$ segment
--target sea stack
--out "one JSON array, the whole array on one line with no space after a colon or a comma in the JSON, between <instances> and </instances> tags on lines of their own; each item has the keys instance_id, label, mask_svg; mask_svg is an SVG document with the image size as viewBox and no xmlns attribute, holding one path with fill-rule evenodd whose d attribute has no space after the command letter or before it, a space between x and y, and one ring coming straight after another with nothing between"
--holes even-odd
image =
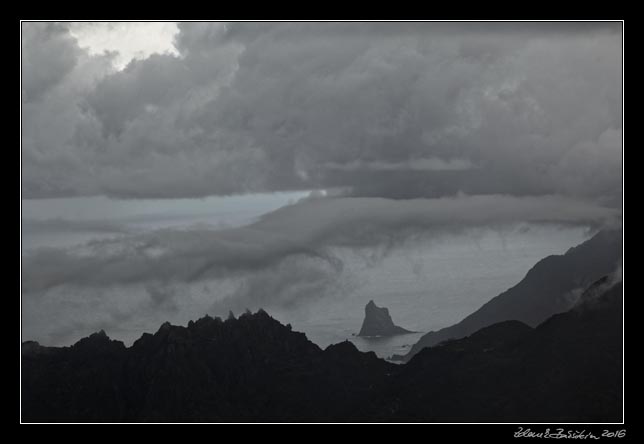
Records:
<instances>
[{"instance_id":1,"label":"sea stack","mask_svg":"<svg viewBox=\"0 0 644 444\"><path fill-rule=\"evenodd\" d=\"M391 336L410 333L414 332L405 329L394 324L387 308L383 307L378 307L371 299L365 308L365 318L358 336L364 336L368 337L373 336Z\"/></svg>"}]
</instances>

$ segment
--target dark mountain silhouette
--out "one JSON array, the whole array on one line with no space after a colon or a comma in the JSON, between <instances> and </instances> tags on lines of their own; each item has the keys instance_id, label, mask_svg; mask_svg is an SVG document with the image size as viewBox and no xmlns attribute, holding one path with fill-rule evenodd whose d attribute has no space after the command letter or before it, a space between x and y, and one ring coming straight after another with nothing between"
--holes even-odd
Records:
<instances>
[{"instance_id":1,"label":"dark mountain silhouette","mask_svg":"<svg viewBox=\"0 0 644 444\"><path fill-rule=\"evenodd\" d=\"M554 314L563 312L571 308L575 302L575 291L614 271L622 254L622 230L605 230L598 233L587 241L568 250L565 254L548 256L537 263L518 284L492 299L475 312L471 314L455 325L424 334L405 356L395 355L391 358L395 360L407 361L425 347L430 347L446 340L462 338L492 324L508 320L518 320L530 326L534 327Z\"/></svg>"},{"instance_id":2,"label":"dark mountain silhouette","mask_svg":"<svg viewBox=\"0 0 644 444\"><path fill-rule=\"evenodd\" d=\"M184 327L164 323L155 334L145 334L128 348L102 334L94 334L70 347L48 348L50 353L33 352L33 344L23 353L22 372L23 421L35 421L313 421L349 417L362 408L358 403L373 386L380 384L387 376L387 369L395 366L380 359L373 353L361 353L349 342L333 345L323 351L307 339L303 333L294 332L261 310L254 314L247 313L225 321L207 316Z\"/></svg>"},{"instance_id":3,"label":"dark mountain silhouette","mask_svg":"<svg viewBox=\"0 0 644 444\"><path fill-rule=\"evenodd\" d=\"M393 383L380 396L383 401L372 403L379 408L392 409L384 400L397 399L393 410L379 411L377 416L407 418L411 421L425 421L458 422L466 418L473 422L617 422L622 421L622 328L623 324L622 287L620 282L596 299L597 303L577 305L567 312L554 315L534 329L519 321L505 321L484 328L465 338L446 341L437 346L423 349L406 364L401 366L401 372Z\"/></svg>"},{"instance_id":4,"label":"dark mountain silhouette","mask_svg":"<svg viewBox=\"0 0 644 444\"><path fill-rule=\"evenodd\" d=\"M620 282L598 296L599 284L568 312L553 316L535 329L518 321L500 322L466 337L423 350L405 365L394 365L376 357L375 353L361 353L348 341L321 349L305 337L260 311L224 321L207 316L184 327L165 324L154 334L145 334L129 348L99 332L67 348L43 347L33 342L23 345L22 374L22 413L24 422L179 421L283 422L288 421L435 421L614 422L622 420L622 286Z\"/></svg>"},{"instance_id":5,"label":"dark mountain silhouette","mask_svg":"<svg viewBox=\"0 0 644 444\"><path fill-rule=\"evenodd\" d=\"M410 333L412 332L394 324L387 308L383 307L378 307L371 299L365 307L365 317L360 331L358 336L391 336Z\"/></svg>"}]
</instances>

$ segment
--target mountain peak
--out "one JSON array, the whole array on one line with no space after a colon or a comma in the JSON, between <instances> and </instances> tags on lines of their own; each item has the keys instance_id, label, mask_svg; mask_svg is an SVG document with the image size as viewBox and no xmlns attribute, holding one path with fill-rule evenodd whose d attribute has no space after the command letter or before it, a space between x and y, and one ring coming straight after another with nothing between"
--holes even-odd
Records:
<instances>
[{"instance_id":1,"label":"mountain peak","mask_svg":"<svg viewBox=\"0 0 644 444\"><path fill-rule=\"evenodd\" d=\"M94 341L99 341L103 342L106 341L110 341L110 339L103 328L97 332L92 333L89 337L85 338L86 339Z\"/></svg>"},{"instance_id":2,"label":"mountain peak","mask_svg":"<svg viewBox=\"0 0 644 444\"><path fill-rule=\"evenodd\" d=\"M168 330L173 326L169 323L171 322L165 321L160 327L158 331L160 331L159 332Z\"/></svg>"},{"instance_id":3,"label":"mountain peak","mask_svg":"<svg viewBox=\"0 0 644 444\"><path fill-rule=\"evenodd\" d=\"M125 345L122 341L112 340L102 328L101 330L81 339L74 344L71 348L83 350L109 350L124 349Z\"/></svg>"}]
</instances>

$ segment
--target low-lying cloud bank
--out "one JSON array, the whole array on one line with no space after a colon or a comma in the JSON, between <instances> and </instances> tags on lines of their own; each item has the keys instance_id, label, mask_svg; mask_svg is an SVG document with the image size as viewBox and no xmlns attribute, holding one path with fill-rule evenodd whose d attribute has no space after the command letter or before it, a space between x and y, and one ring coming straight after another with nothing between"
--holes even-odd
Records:
<instances>
[{"instance_id":1,"label":"low-lying cloud bank","mask_svg":"<svg viewBox=\"0 0 644 444\"><path fill-rule=\"evenodd\" d=\"M619 223L621 214L616 210L558 196L527 197L520 198L500 195L478 196L461 196L453 198L396 200L379 198L348 198L316 197L307 199L267 214L255 223L243 227L217 230L209 229L162 230L104 240L97 240L73 249L41 248L23 257L22 287L25 294L41 292L59 286L104 287L155 282L172 283L188 283L264 270L286 259L299 256L323 261L336 269L342 266L330 251L330 247L366 248L395 245L411 237L457 231L470 227L492 227L523 222L600 226Z\"/></svg>"},{"instance_id":2,"label":"low-lying cloud bank","mask_svg":"<svg viewBox=\"0 0 644 444\"><path fill-rule=\"evenodd\" d=\"M49 219L29 219L21 221L21 228L24 236L42 233L76 233L83 232L106 233L112 233L121 234L131 232L132 229L121 223L111 221L97 220L73 220L58 218L53 218Z\"/></svg>"}]
</instances>

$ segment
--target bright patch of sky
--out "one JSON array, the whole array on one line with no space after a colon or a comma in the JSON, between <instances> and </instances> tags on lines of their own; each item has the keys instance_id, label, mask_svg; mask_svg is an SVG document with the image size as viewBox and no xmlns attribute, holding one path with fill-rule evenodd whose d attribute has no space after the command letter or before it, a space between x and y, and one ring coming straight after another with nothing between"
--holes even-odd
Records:
<instances>
[{"instance_id":1,"label":"bright patch of sky","mask_svg":"<svg viewBox=\"0 0 644 444\"><path fill-rule=\"evenodd\" d=\"M162 54L178 54L174 44L174 38L178 31L177 24L172 22L71 22L69 26L70 32L77 40L80 47L88 50L89 54L101 54L105 52L117 52L114 62L114 67L119 70L123 69L132 59L144 59L155 53Z\"/></svg>"}]
</instances>

